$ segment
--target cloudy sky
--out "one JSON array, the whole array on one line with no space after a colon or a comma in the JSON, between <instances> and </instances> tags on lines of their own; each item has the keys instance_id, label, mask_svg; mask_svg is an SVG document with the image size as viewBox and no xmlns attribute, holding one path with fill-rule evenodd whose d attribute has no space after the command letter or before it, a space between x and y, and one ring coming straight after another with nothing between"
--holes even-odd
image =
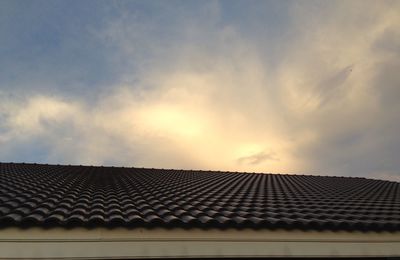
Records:
<instances>
[{"instance_id":1,"label":"cloudy sky","mask_svg":"<svg viewBox=\"0 0 400 260\"><path fill-rule=\"evenodd\" d=\"M0 161L172 168L357 176L400 180L400 1L170 1L31 1L1 0L0 6Z\"/></svg>"}]
</instances>

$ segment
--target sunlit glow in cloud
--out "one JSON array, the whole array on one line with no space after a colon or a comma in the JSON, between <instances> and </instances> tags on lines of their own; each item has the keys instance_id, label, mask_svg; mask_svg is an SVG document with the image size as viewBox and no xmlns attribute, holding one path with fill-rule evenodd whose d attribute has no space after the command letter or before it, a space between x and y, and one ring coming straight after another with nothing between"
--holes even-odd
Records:
<instances>
[{"instance_id":1,"label":"sunlit glow in cloud","mask_svg":"<svg viewBox=\"0 0 400 260\"><path fill-rule=\"evenodd\" d=\"M118 80L110 81L105 88L92 89L87 96L72 93L65 95L62 91L52 94L42 90L31 95L17 94L3 82L1 86L0 125L0 155L3 160L82 164L98 164L174 168L367 176L395 180L399 178L400 165L396 157L400 151L399 131L400 61L400 3L395 1L338 1L319 3L305 1L288 2L286 24L264 31L262 27L253 28L236 20L224 20L223 7L229 2L211 2L202 5L201 11L189 19L185 11L161 4L159 12L173 12L175 17L168 34L158 30L160 20L141 22L133 10L131 14L122 4L120 16L110 17L101 27L88 30L94 38L111 48L109 59L119 71ZM261 17L254 17L261 23L268 23ZM269 7L258 3L260 9ZM275 29L281 36L272 33Z\"/></svg>"}]
</instances>

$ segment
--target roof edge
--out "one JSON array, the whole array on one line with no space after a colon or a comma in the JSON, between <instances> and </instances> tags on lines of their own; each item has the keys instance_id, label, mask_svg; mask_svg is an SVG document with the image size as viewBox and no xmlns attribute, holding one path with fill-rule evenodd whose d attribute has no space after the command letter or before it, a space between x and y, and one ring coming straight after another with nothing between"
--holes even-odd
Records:
<instances>
[{"instance_id":1,"label":"roof edge","mask_svg":"<svg viewBox=\"0 0 400 260\"><path fill-rule=\"evenodd\" d=\"M68 164L46 163L20 162L0 162L0 164L5 164L28 165L52 166L75 167L92 167L99 168L122 169L135 169L152 170L175 171L198 172L223 173L251 174L281 175L296 176L304 176L323 177L340 178L361 179L365 179L385 181L398 183L397 181L373 178L358 176L331 175L326 175L295 173L266 172L237 171L227 170L215 170L195 169L173 168L158 168L146 167L126 166L104 165L79 164Z\"/></svg>"}]
</instances>

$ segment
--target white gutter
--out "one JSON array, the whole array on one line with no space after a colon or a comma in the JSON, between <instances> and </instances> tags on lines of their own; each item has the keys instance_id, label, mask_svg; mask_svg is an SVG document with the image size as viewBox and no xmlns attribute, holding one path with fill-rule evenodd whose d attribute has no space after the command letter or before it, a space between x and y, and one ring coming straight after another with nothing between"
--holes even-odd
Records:
<instances>
[{"instance_id":1,"label":"white gutter","mask_svg":"<svg viewBox=\"0 0 400 260\"><path fill-rule=\"evenodd\" d=\"M274 231L262 230L207 230L193 229L189 230L177 229L168 230L164 229L145 229L141 228L129 230L121 228L115 229L96 228L91 230L80 228L68 229L56 228L48 229L32 228L28 229L9 228L0 230L0 259L18 259L22 258L37 259L92 259L147 258L178 258L205 257L209 258L222 257L343 257L400 257L400 232L392 233L359 232L301 231L290 231L278 230Z\"/></svg>"}]
</instances>

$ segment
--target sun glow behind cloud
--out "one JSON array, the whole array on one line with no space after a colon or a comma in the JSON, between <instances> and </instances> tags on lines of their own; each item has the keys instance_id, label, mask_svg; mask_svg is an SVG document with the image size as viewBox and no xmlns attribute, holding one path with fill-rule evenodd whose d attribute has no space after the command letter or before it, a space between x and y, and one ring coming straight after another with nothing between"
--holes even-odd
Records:
<instances>
[{"instance_id":1,"label":"sun glow behind cloud","mask_svg":"<svg viewBox=\"0 0 400 260\"><path fill-rule=\"evenodd\" d=\"M119 72L118 80L107 84L104 88L95 89L86 96L38 91L31 95L18 94L19 98L9 98L8 94L15 91L3 84L1 91L0 157L28 161L35 157L18 157L18 153L40 143L40 161L54 163L103 164L135 166L245 171L308 173L344 175L365 175L395 179L399 166L394 154L398 151L399 106L395 97L399 97L399 79L395 68L400 68L399 57L400 46L396 36L400 35L399 3L394 1L333 1L325 4L310 2L289 2L285 27L273 28L256 27L266 18L255 16L256 25L244 27L238 20L226 21L222 3L210 2L202 5L198 12L188 18L187 10L159 4L160 19L173 16L170 27L165 28L158 19L142 22L139 14L122 6L119 15L109 18L101 27L88 30L91 36L112 49L109 60ZM269 7L259 3L258 9ZM74 84L84 84L77 80Z\"/></svg>"}]
</instances>

